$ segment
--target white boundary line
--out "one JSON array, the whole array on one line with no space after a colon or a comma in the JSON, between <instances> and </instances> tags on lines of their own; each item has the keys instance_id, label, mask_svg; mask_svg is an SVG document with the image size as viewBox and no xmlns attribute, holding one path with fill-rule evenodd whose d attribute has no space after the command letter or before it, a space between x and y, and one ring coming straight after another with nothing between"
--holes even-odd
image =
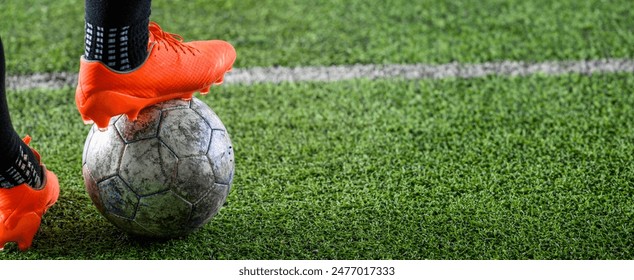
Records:
<instances>
[{"instance_id":1,"label":"white boundary line","mask_svg":"<svg viewBox=\"0 0 634 280\"><path fill-rule=\"evenodd\" d=\"M490 62L477 64L465 64L455 63L432 65L434 64L386 65L365 65L286 67L257 67L245 69L235 69L226 75L225 84L245 84L294 82L308 82L312 81L327 82L355 79L382 79L386 78L411 80L420 79L465 78L481 77L489 75L510 76L522 76L541 73L547 75L560 75L573 73L584 74L625 72L623 73L634 73L634 59L603 59L599 60L569 61L554 61L533 63L517 61ZM7 77L7 88L13 90L25 90L39 88L59 89L67 86L74 87L77 82L77 73L61 72L63 73L42 73Z\"/></svg>"}]
</instances>

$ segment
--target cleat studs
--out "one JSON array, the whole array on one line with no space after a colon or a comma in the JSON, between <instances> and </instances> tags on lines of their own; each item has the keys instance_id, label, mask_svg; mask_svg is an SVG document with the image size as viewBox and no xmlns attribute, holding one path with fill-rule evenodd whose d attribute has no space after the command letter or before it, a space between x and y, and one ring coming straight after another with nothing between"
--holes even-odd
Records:
<instances>
[{"instance_id":1,"label":"cleat studs","mask_svg":"<svg viewBox=\"0 0 634 280\"><path fill-rule=\"evenodd\" d=\"M193 93L188 93L190 94L187 94L181 97L180 99L186 101L190 101L193 97Z\"/></svg>"},{"instance_id":2,"label":"cleat studs","mask_svg":"<svg viewBox=\"0 0 634 280\"><path fill-rule=\"evenodd\" d=\"M206 95L210 92L212 85L208 85L210 86L204 88L200 90L201 95Z\"/></svg>"},{"instance_id":3,"label":"cleat studs","mask_svg":"<svg viewBox=\"0 0 634 280\"><path fill-rule=\"evenodd\" d=\"M94 121L89 119L90 120L83 120L84 124L86 125L90 125L94 124Z\"/></svg>"},{"instance_id":4,"label":"cleat studs","mask_svg":"<svg viewBox=\"0 0 634 280\"><path fill-rule=\"evenodd\" d=\"M140 111L141 110L135 110L137 111L132 111L128 113L126 113L126 115L130 121L135 121L137 118Z\"/></svg>"},{"instance_id":5,"label":"cleat studs","mask_svg":"<svg viewBox=\"0 0 634 280\"><path fill-rule=\"evenodd\" d=\"M107 131L111 118L109 117L107 117L102 119L100 118L99 118L96 120L94 125L98 128L99 131L103 132Z\"/></svg>"}]
</instances>

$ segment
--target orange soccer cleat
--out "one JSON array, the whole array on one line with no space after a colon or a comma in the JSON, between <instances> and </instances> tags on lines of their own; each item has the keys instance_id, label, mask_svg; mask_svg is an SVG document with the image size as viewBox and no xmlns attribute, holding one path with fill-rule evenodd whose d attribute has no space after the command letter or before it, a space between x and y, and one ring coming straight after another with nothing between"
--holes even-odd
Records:
<instances>
[{"instance_id":1,"label":"orange soccer cleat","mask_svg":"<svg viewBox=\"0 0 634 280\"><path fill-rule=\"evenodd\" d=\"M198 91L204 94L208 93L212 85L222 84L226 72L230 71L236 58L236 52L232 45L224 41L218 40L183 42L181 37L175 34L164 32L157 23L151 22L149 27L148 57L142 65L130 71L121 72L112 70L99 61L89 61L82 57L80 63L79 79L75 97L78 109L85 123L93 122L102 130L107 128L111 117L125 113L133 121L141 109L160 102L176 98L191 99L193 94Z\"/></svg>"},{"instance_id":2,"label":"orange soccer cleat","mask_svg":"<svg viewBox=\"0 0 634 280\"><path fill-rule=\"evenodd\" d=\"M40 165L44 170L44 177L41 189L34 189L25 183L15 187L9 188L0 188L0 250L2 250L7 242L16 242L20 250L25 250L29 248L36 233L40 226L41 218L48 209L57 201L59 194L59 184L56 175L52 172L47 170L44 165ZM28 145L31 137L27 136L23 141ZM36 151L32 149L39 162L40 156Z\"/></svg>"}]
</instances>

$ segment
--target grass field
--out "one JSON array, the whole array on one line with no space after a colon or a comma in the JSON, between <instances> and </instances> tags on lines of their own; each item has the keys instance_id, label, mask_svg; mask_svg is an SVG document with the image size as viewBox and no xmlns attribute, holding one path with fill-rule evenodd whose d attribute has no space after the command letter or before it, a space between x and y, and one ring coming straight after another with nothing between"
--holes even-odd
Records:
<instances>
[{"instance_id":1,"label":"grass field","mask_svg":"<svg viewBox=\"0 0 634 280\"><path fill-rule=\"evenodd\" d=\"M30 133L48 168L58 174L62 188L59 202L46 214L31 251L21 252L13 245L0 252L0 259L621 259L634 259L634 73L588 75L570 74L554 76L538 74L522 77L497 76L419 80L388 79L241 85L230 84L215 88L209 96L199 97L214 109L229 130L235 147L236 173L228 202L210 224L185 238L160 242L134 239L119 231L97 212L85 191L81 171L81 153L89 127L83 125L73 100L74 88L9 91L8 96L13 122L20 135ZM233 43L240 55L235 67L416 63L472 63L507 60L528 61L553 61L607 58L634 58L634 14L629 1L380 1L154 1L153 18L168 30L190 39L221 38ZM0 33L6 46L9 75L77 70L83 46L83 1L7 1L0 1Z\"/></svg>"}]
</instances>

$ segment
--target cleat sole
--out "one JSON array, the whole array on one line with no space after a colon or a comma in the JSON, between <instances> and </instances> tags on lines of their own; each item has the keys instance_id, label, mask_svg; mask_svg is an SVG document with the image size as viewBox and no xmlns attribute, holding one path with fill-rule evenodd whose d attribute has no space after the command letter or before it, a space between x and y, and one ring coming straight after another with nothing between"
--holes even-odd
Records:
<instances>
[{"instance_id":1,"label":"cleat sole","mask_svg":"<svg viewBox=\"0 0 634 280\"><path fill-rule=\"evenodd\" d=\"M85 123L90 122L94 123L100 131L106 131L112 117L123 114L126 114L129 120L134 121L142 109L161 102L174 99L192 100L194 92L178 92L164 95L159 97L151 98L140 98L117 92L111 91L103 91L90 95L85 101L80 104L80 99L76 99L79 111ZM204 95L203 91L210 88L206 87L197 91Z\"/></svg>"}]
</instances>

